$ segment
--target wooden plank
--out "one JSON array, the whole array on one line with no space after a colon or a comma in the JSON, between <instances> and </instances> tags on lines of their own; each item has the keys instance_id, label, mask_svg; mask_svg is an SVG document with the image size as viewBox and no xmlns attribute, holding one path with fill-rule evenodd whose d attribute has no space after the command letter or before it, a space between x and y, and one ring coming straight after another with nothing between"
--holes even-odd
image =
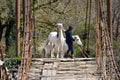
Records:
<instances>
[{"instance_id":1,"label":"wooden plank","mask_svg":"<svg viewBox=\"0 0 120 80\"><path fill-rule=\"evenodd\" d=\"M50 63L45 63L45 66L44 67L42 76L46 76L41 78L43 79L40 80L56 80L54 79L56 78L52 77L56 75L56 70L52 70L48 69L51 68L51 69L57 66L56 64Z\"/></svg>"},{"instance_id":2,"label":"wooden plank","mask_svg":"<svg viewBox=\"0 0 120 80\"><path fill-rule=\"evenodd\" d=\"M73 58L75 59L67 58L60 58L61 61L67 62L72 61L77 61L75 62L80 61L93 61L91 60L95 61L95 58Z\"/></svg>"},{"instance_id":3,"label":"wooden plank","mask_svg":"<svg viewBox=\"0 0 120 80\"><path fill-rule=\"evenodd\" d=\"M43 62L41 61L34 61L34 63L33 61L31 65L43 65Z\"/></svg>"},{"instance_id":4,"label":"wooden plank","mask_svg":"<svg viewBox=\"0 0 120 80\"><path fill-rule=\"evenodd\" d=\"M49 72L47 70L43 70L42 75L43 76L47 76L47 72ZM42 77L41 80L47 80L47 77Z\"/></svg>"},{"instance_id":5,"label":"wooden plank","mask_svg":"<svg viewBox=\"0 0 120 80\"><path fill-rule=\"evenodd\" d=\"M43 58L45 59L37 60L36 59L35 63L37 62L38 64L36 64L32 65L35 66L30 68L34 68L30 71L34 70L35 67L36 70L39 69L37 70L42 69L43 69L42 72L42 74L41 75L37 75L37 73L36 73L36 77L41 77L41 80L91 80L89 79L98 80L99 78L99 74L96 73L98 73L97 70L97 65L95 61L96 60L91 59L93 58L87 60L85 59L81 59L79 58L75 60L69 59L49 59ZM40 64L40 66L42 66L40 69L39 67L39 61L40 63L43 62L43 64ZM34 80L40 80L37 78L33 78L35 79L31 79ZM39 71L33 71L33 72L38 72L39 74Z\"/></svg>"}]
</instances>

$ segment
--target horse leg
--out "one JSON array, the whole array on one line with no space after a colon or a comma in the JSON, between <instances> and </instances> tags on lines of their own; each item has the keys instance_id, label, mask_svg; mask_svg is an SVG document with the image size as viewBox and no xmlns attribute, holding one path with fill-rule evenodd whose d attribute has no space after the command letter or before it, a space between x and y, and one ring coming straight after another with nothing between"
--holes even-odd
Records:
<instances>
[{"instance_id":1,"label":"horse leg","mask_svg":"<svg viewBox=\"0 0 120 80\"><path fill-rule=\"evenodd\" d=\"M64 57L66 51L64 51L64 48L61 52L61 58L65 58Z\"/></svg>"},{"instance_id":2,"label":"horse leg","mask_svg":"<svg viewBox=\"0 0 120 80\"><path fill-rule=\"evenodd\" d=\"M44 57L47 58L47 52L44 48Z\"/></svg>"},{"instance_id":3,"label":"horse leg","mask_svg":"<svg viewBox=\"0 0 120 80\"><path fill-rule=\"evenodd\" d=\"M61 54L61 58L64 58L64 54L62 50Z\"/></svg>"},{"instance_id":4,"label":"horse leg","mask_svg":"<svg viewBox=\"0 0 120 80\"><path fill-rule=\"evenodd\" d=\"M54 47L51 52L51 58L55 58L54 51Z\"/></svg>"},{"instance_id":5,"label":"horse leg","mask_svg":"<svg viewBox=\"0 0 120 80\"><path fill-rule=\"evenodd\" d=\"M62 43L59 47L59 53L58 53L61 59L62 57L63 59L64 55L63 51L64 53L63 49L63 45Z\"/></svg>"},{"instance_id":6,"label":"horse leg","mask_svg":"<svg viewBox=\"0 0 120 80\"><path fill-rule=\"evenodd\" d=\"M54 55L54 49L55 45L52 46L54 47L52 47L50 52L51 56L51 58L52 58L56 57Z\"/></svg>"},{"instance_id":7,"label":"horse leg","mask_svg":"<svg viewBox=\"0 0 120 80\"><path fill-rule=\"evenodd\" d=\"M59 58L59 49L58 47L57 54L57 58Z\"/></svg>"},{"instance_id":8,"label":"horse leg","mask_svg":"<svg viewBox=\"0 0 120 80\"><path fill-rule=\"evenodd\" d=\"M60 52L60 46L58 46L57 51L57 58L59 58Z\"/></svg>"}]
</instances>

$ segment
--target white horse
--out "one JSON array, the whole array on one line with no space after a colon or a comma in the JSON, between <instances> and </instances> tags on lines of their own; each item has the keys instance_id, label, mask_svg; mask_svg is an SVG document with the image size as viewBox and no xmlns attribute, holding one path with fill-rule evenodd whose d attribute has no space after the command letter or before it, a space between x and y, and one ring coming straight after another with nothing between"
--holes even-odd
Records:
<instances>
[{"instance_id":1,"label":"white horse","mask_svg":"<svg viewBox=\"0 0 120 80\"><path fill-rule=\"evenodd\" d=\"M55 32L51 32L48 37L48 40L46 41L50 42L46 44L49 45L50 45L50 51L51 57L54 57L53 53L54 51L54 47L56 47L58 53L57 54L57 58L59 58L59 53L62 52L63 52L63 48L62 48L64 44L65 40L64 41L63 30L63 24L61 23L59 23L57 24L58 28L58 34Z\"/></svg>"},{"instance_id":2,"label":"white horse","mask_svg":"<svg viewBox=\"0 0 120 80\"><path fill-rule=\"evenodd\" d=\"M58 52L58 46L54 46L55 47L53 48L51 47L54 47L51 45L50 45L49 41L48 44L44 47L43 51L44 50L45 57L48 57L49 53L50 54L53 56L54 56L54 53L59 53ZM62 50L60 55L62 59L63 58L65 53L67 52L68 48L67 44L66 43L65 39L64 37L64 41L63 44L64 42L63 47L60 47ZM82 43L79 36L78 35L74 35L73 38L74 38L76 43L80 46L82 46ZM53 34L57 36L57 32L50 32ZM52 54L50 51L52 50L50 49L53 49L53 50ZM57 44L56 43L56 45L57 45ZM59 54L57 54L57 55L58 55Z\"/></svg>"}]
</instances>

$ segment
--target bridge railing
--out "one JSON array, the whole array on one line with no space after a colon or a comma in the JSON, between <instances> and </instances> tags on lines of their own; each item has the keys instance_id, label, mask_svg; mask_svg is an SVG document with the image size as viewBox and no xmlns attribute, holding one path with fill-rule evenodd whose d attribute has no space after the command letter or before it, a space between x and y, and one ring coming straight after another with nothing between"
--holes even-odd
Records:
<instances>
[{"instance_id":1,"label":"bridge railing","mask_svg":"<svg viewBox=\"0 0 120 80\"><path fill-rule=\"evenodd\" d=\"M4 52L3 54L2 44L0 42L0 80L11 80L11 77L9 71L7 69L4 58L5 56Z\"/></svg>"},{"instance_id":2,"label":"bridge railing","mask_svg":"<svg viewBox=\"0 0 120 80\"><path fill-rule=\"evenodd\" d=\"M104 22L100 21L102 22L99 22L99 26L100 30L98 30L98 34L97 45L97 51L96 58L100 72L101 72L101 78L104 80L119 80L120 78L120 74L118 69L117 66L114 56L112 45L112 43L109 36L107 28L105 26Z\"/></svg>"},{"instance_id":3,"label":"bridge railing","mask_svg":"<svg viewBox=\"0 0 120 80\"><path fill-rule=\"evenodd\" d=\"M24 33L23 38L23 42L22 46L23 44L22 51L22 56L21 65L19 67L18 71L18 75L17 80L27 80L28 78L28 74L29 70L32 57L32 44L33 30L34 27L32 15L32 13L31 9L32 11L31 6L31 0L25 0L23 1L24 3L24 8L23 6L24 10L24 31L23 35Z\"/></svg>"},{"instance_id":4,"label":"bridge railing","mask_svg":"<svg viewBox=\"0 0 120 80\"><path fill-rule=\"evenodd\" d=\"M100 72L101 72L101 76L102 80L120 80L120 75L119 71L117 67L116 60L115 62L114 56L112 44L112 35L111 33L112 27L111 23L112 25L111 19L112 19L111 15L112 17L112 8L110 7L113 7L109 4L112 4L111 0L104 1L100 0L96 0L96 25L97 35L96 50L96 58ZM106 13L107 15L107 16L105 15ZM106 4L107 2L107 6ZM107 19L107 23L106 21ZM108 28L109 26L109 30Z\"/></svg>"}]
</instances>

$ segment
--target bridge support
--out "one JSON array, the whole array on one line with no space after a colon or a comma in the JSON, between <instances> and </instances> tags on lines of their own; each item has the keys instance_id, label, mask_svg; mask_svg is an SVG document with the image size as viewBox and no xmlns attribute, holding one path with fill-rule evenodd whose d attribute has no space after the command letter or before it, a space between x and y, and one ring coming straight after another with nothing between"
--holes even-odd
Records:
<instances>
[{"instance_id":1,"label":"bridge support","mask_svg":"<svg viewBox=\"0 0 120 80\"><path fill-rule=\"evenodd\" d=\"M97 16L96 14L97 31L97 44L96 57L100 70L101 68L101 72L102 76L101 74L103 80L119 80L120 74L118 71L114 57L113 53L112 42L112 0L107 0L107 7L104 7L105 8L107 9L107 18L107 22L106 21L106 20L104 20L103 16L103 12L105 15L105 11L103 10L103 5L106 5L100 0L96 0L96 10L97 14L96 12ZM106 22L107 24L107 27L105 24Z\"/></svg>"},{"instance_id":2,"label":"bridge support","mask_svg":"<svg viewBox=\"0 0 120 80\"><path fill-rule=\"evenodd\" d=\"M16 37L17 41L16 39L16 56L20 56L20 0L16 0L16 21L17 31L16 35L17 33Z\"/></svg>"},{"instance_id":3,"label":"bridge support","mask_svg":"<svg viewBox=\"0 0 120 80\"><path fill-rule=\"evenodd\" d=\"M24 12L23 10L24 14L23 12L24 16L23 18L24 24L24 28L23 39L22 56L21 65L19 67L18 72L18 76L17 80L27 80L28 78L28 73L32 57L32 45L33 31L33 27L34 27L32 15L31 6L31 0L23 0L23 4L24 4L23 8Z\"/></svg>"},{"instance_id":4,"label":"bridge support","mask_svg":"<svg viewBox=\"0 0 120 80\"><path fill-rule=\"evenodd\" d=\"M109 34L111 42L112 40L113 34L112 31L113 33L112 29L113 31L112 24L112 0L107 0L107 23Z\"/></svg>"}]
</instances>

